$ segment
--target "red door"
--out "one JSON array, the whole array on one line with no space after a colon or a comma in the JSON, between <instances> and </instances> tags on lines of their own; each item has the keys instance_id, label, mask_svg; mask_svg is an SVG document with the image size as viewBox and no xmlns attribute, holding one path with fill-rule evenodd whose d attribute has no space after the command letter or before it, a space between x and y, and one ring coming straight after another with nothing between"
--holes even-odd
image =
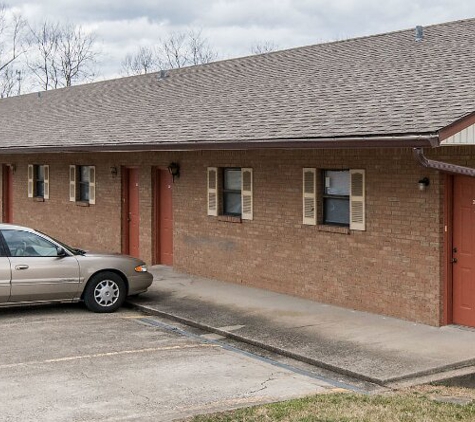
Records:
<instances>
[{"instance_id":1,"label":"red door","mask_svg":"<svg viewBox=\"0 0 475 422\"><path fill-rule=\"evenodd\" d=\"M123 175L123 200L124 204L123 211L123 226L124 230L123 253L136 257L140 257L139 236L140 221L139 214L139 169L135 168L126 168Z\"/></svg>"},{"instance_id":2,"label":"red door","mask_svg":"<svg viewBox=\"0 0 475 422\"><path fill-rule=\"evenodd\" d=\"M457 176L454 178L453 225L453 256L454 260L453 267L453 322L457 324L468 326L475 327L475 178L463 176Z\"/></svg>"},{"instance_id":3,"label":"red door","mask_svg":"<svg viewBox=\"0 0 475 422\"><path fill-rule=\"evenodd\" d=\"M173 266L173 215L172 196L173 184L172 177L167 170L157 170L155 195L156 213L155 223L156 229L156 263Z\"/></svg>"},{"instance_id":4,"label":"red door","mask_svg":"<svg viewBox=\"0 0 475 422\"><path fill-rule=\"evenodd\" d=\"M3 172L2 189L2 222L7 223L13 223L13 174L12 167L7 165L3 165L2 174Z\"/></svg>"}]
</instances>

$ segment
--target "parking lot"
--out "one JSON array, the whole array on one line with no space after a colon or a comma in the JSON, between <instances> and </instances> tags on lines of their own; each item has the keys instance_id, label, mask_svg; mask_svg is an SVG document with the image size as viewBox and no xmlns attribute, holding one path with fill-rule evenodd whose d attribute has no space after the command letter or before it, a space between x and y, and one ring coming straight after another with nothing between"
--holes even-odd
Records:
<instances>
[{"instance_id":1,"label":"parking lot","mask_svg":"<svg viewBox=\"0 0 475 422\"><path fill-rule=\"evenodd\" d=\"M225 343L214 336L165 320L124 309L112 314L96 314L86 311L81 304L0 310L0 328L2 335L0 347L0 421L34 421L163 421L183 418L190 415L306 395L334 389L336 385L261 357Z\"/></svg>"}]
</instances>

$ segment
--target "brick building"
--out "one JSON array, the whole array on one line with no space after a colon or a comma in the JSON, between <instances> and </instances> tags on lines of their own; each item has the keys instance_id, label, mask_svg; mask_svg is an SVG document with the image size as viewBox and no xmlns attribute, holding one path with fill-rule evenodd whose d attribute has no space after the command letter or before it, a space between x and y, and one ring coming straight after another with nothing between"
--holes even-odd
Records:
<instances>
[{"instance_id":1,"label":"brick building","mask_svg":"<svg viewBox=\"0 0 475 422\"><path fill-rule=\"evenodd\" d=\"M343 306L435 325L453 323L475 327L475 70L472 63L475 42L475 19L425 27L419 41L411 30L317 45L169 71L20 96L0 101L0 160L2 164L2 220L35 227L78 247L130 253L151 262L172 265L180 271L256 286Z\"/></svg>"}]
</instances>

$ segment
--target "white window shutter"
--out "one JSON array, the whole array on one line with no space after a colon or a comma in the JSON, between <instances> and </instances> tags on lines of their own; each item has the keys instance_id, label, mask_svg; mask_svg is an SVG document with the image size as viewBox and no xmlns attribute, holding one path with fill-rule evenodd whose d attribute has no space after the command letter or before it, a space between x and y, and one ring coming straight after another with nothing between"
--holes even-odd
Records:
<instances>
[{"instance_id":1,"label":"white window shutter","mask_svg":"<svg viewBox=\"0 0 475 422\"><path fill-rule=\"evenodd\" d=\"M49 180L49 165L45 165L43 166L44 170L44 199L49 199L50 190L49 187L50 187Z\"/></svg>"},{"instance_id":2,"label":"white window shutter","mask_svg":"<svg viewBox=\"0 0 475 422\"><path fill-rule=\"evenodd\" d=\"M241 168L241 201L242 205L241 218L247 220L253 220L253 168Z\"/></svg>"},{"instance_id":3,"label":"white window shutter","mask_svg":"<svg viewBox=\"0 0 475 422\"><path fill-rule=\"evenodd\" d=\"M352 169L350 172L350 229L365 231L365 170L360 170Z\"/></svg>"},{"instance_id":4,"label":"white window shutter","mask_svg":"<svg viewBox=\"0 0 475 422\"><path fill-rule=\"evenodd\" d=\"M207 215L214 216L218 216L218 169L215 167L208 167L207 172Z\"/></svg>"},{"instance_id":5,"label":"white window shutter","mask_svg":"<svg viewBox=\"0 0 475 422\"><path fill-rule=\"evenodd\" d=\"M28 186L27 184L28 190L28 197L31 198L34 196L34 166L32 165L28 165Z\"/></svg>"},{"instance_id":6,"label":"white window shutter","mask_svg":"<svg viewBox=\"0 0 475 422\"><path fill-rule=\"evenodd\" d=\"M310 225L316 225L317 218L316 205L316 168L303 168L303 224Z\"/></svg>"},{"instance_id":7,"label":"white window shutter","mask_svg":"<svg viewBox=\"0 0 475 422\"><path fill-rule=\"evenodd\" d=\"M91 204L95 204L96 202L96 192L95 194L96 188L96 175L95 166L89 166L89 203Z\"/></svg>"},{"instance_id":8,"label":"white window shutter","mask_svg":"<svg viewBox=\"0 0 475 422\"><path fill-rule=\"evenodd\" d=\"M69 200L73 202L77 201L76 200L76 166L74 165L70 165L69 168Z\"/></svg>"}]
</instances>

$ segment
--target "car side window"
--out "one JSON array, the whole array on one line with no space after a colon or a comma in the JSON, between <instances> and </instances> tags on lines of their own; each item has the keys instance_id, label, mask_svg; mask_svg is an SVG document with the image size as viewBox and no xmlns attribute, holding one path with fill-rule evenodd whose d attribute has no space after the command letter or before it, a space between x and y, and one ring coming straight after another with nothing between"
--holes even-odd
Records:
<instances>
[{"instance_id":1,"label":"car side window","mask_svg":"<svg viewBox=\"0 0 475 422\"><path fill-rule=\"evenodd\" d=\"M11 256L24 257L40 257L57 256L57 250L56 245L31 232L16 230L2 230L2 233Z\"/></svg>"}]
</instances>

